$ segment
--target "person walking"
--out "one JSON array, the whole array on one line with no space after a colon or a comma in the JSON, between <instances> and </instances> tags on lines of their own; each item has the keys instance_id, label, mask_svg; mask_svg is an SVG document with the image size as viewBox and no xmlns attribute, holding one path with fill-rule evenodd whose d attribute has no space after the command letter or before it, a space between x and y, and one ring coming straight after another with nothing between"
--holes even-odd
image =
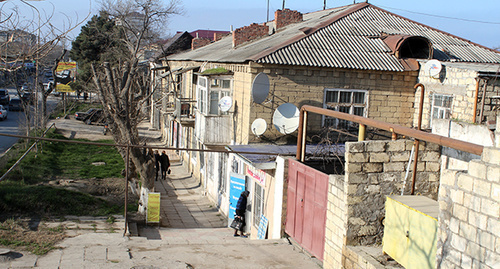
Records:
<instances>
[{"instance_id":1,"label":"person walking","mask_svg":"<svg viewBox=\"0 0 500 269\"><path fill-rule=\"evenodd\" d=\"M160 157L161 165L161 175L163 180L167 179L166 178L167 171L169 170L170 164L169 158L164 149Z\"/></svg>"},{"instance_id":2,"label":"person walking","mask_svg":"<svg viewBox=\"0 0 500 269\"><path fill-rule=\"evenodd\" d=\"M160 171L160 167L161 157L158 151L159 150L155 150L154 152L155 168L156 173L155 174L155 181L157 181L158 174Z\"/></svg>"},{"instance_id":3,"label":"person walking","mask_svg":"<svg viewBox=\"0 0 500 269\"><path fill-rule=\"evenodd\" d=\"M245 216L247 204L247 199L249 195L250 191L246 190L241 193L241 194L237 203L235 213L236 214L235 218L239 218L242 223L242 224L239 230L242 237L247 237L243 232L245 225L246 225ZM234 236L240 236L238 233L238 229L235 229Z\"/></svg>"}]
</instances>

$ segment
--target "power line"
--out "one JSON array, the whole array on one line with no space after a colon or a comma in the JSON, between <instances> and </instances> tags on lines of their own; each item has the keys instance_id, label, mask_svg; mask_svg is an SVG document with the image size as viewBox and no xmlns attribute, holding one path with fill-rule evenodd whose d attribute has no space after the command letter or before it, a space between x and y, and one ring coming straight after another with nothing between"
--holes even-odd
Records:
<instances>
[{"instance_id":1,"label":"power line","mask_svg":"<svg viewBox=\"0 0 500 269\"><path fill-rule=\"evenodd\" d=\"M409 10L394 8L393 7L379 6L380 7L387 9L397 10L406 12L416 14L434 17L449 19L457 20L462 21L472 22L476 23L491 24L495 24L500 25L500 22L489 22L485 21L475 20L460 18L445 16L420 12L413 11Z\"/></svg>"}]
</instances>

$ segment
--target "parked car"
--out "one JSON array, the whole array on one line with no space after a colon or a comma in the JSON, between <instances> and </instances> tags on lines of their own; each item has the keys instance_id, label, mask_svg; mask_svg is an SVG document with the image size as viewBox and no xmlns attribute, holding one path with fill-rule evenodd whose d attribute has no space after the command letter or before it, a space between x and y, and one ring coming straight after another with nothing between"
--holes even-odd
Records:
<instances>
[{"instance_id":1,"label":"parked car","mask_svg":"<svg viewBox=\"0 0 500 269\"><path fill-rule=\"evenodd\" d=\"M9 93L7 89L0 89L0 105L8 106L10 101L10 98Z\"/></svg>"},{"instance_id":2,"label":"parked car","mask_svg":"<svg viewBox=\"0 0 500 269\"><path fill-rule=\"evenodd\" d=\"M25 104L29 104L33 103L34 100L33 95L31 92L27 91L26 91L22 93L21 99Z\"/></svg>"},{"instance_id":3,"label":"parked car","mask_svg":"<svg viewBox=\"0 0 500 269\"><path fill-rule=\"evenodd\" d=\"M88 111L84 112L76 112L75 115L75 119L78 120L84 121L87 116L96 110L98 109L94 108L90 108Z\"/></svg>"},{"instance_id":4,"label":"parked car","mask_svg":"<svg viewBox=\"0 0 500 269\"><path fill-rule=\"evenodd\" d=\"M75 113L75 119L80 120L86 123L86 124L99 123L103 123L104 121L104 113L102 109L101 109L92 108L85 112L79 112Z\"/></svg>"},{"instance_id":5,"label":"parked car","mask_svg":"<svg viewBox=\"0 0 500 269\"><path fill-rule=\"evenodd\" d=\"M0 118L2 121L7 119L8 113L8 112L3 105L0 105Z\"/></svg>"},{"instance_id":6,"label":"parked car","mask_svg":"<svg viewBox=\"0 0 500 269\"><path fill-rule=\"evenodd\" d=\"M12 98L10 101L9 106L9 110L12 111L23 111L23 107L22 100L18 98Z\"/></svg>"}]
</instances>

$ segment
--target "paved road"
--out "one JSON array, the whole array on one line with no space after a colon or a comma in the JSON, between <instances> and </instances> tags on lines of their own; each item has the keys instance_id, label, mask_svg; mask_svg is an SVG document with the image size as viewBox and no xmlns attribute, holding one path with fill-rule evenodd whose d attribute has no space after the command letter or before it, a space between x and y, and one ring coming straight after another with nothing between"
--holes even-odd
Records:
<instances>
[{"instance_id":1,"label":"paved road","mask_svg":"<svg viewBox=\"0 0 500 269\"><path fill-rule=\"evenodd\" d=\"M8 111L8 119L0 122L0 133L13 134L13 135L24 134L23 127L27 126L26 121L26 117L25 112L13 111ZM0 136L0 157L2 157L8 149L18 141L18 139L12 137ZM49 95L47 102L47 110L52 111L60 100L60 99ZM11 98L19 98L15 89L9 87L9 94ZM31 108L30 113L33 113Z\"/></svg>"}]
</instances>

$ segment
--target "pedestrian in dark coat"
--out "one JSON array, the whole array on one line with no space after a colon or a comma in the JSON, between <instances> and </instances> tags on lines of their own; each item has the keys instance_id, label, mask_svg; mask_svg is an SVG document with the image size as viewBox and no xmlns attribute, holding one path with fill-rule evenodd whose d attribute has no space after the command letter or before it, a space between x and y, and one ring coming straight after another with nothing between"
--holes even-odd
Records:
<instances>
[{"instance_id":1,"label":"pedestrian in dark coat","mask_svg":"<svg viewBox=\"0 0 500 269\"><path fill-rule=\"evenodd\" d=\"M165 180L166 178L167 171L169 170L170 164L169 158L165 151L162 151L162 153L160 157L161 165L161 171L162 179Z\"/></svg>"},{"instance_id":2,"label":"pedestrian in dark coat","mask_svg":"<svg viewBox=\"0 0 500 269\"><path fill-rule=\"evenodd\" d=\"M160 163L161 157L158 151L159 150L155 150L154 152L155 168L156 173L155 174L155 181L157 181L158 174L160 171Z\"/></svg>"},{"instance_id":3,"label":"pedestrian in dark coat","mask_svg":"<svg viewBox=\"0 0 500 269\"><path fill-rule=\"evenodd\" d=\"M241 194L239 199L237 203L235 212L236 214L235 218L239 218L241 220L242 224L240 228L240 232L242 237L246 237L243 233L244 228L246 224L245 217L246 210L247 206L247 199L249 195L250 191L246 190L241 193ZM235 229L234 236L240 236L237 229Z\"/></svg>"}]
</instances>

